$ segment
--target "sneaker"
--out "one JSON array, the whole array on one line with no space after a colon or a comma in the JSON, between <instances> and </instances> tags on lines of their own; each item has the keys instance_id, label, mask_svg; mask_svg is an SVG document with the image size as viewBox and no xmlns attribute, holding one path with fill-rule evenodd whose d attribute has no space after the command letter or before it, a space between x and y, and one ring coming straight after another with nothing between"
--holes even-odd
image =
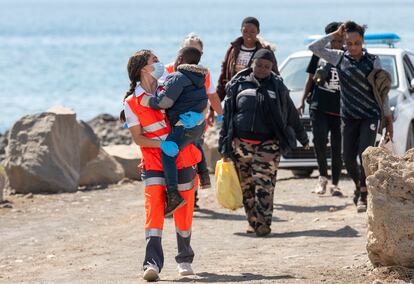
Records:
<instances>
[{"instance_id":1,"label":"sneaker","mask_svg":"<svg viewBox=\"0 0 414 284\"><path fill-rule=\"evenodd\" d=\"M177 265L179 275L183 276L194 275L193 268L192 270L191 263L183 262L184 263L179 263L178 266Z\"/></svg>"},{"instance_id":2,"label":"sneaker","mask_svg":"<svg viewBox=\"0 0 414 284\"><path fill-rule=\"evenodd\" d=\"M367 202L362 200L363 199L360 199L357 204L357 211L358 213L362 213L367 211Z\"/></svg>"},{"instance_id":3,"label":"sneaker","mask_svg":"<svg viewBox=\"0 0 414 284\"><path fill-rule=\"evenodd\" d=\"M255 233L255 229L250 225L248 225L246 231L247 234L250 234Z\"/></svg>"},{"instance_id":4,"label":"sneaker","mask_svg":"<svg viewBox=\"0 0 414 284\"><path fill-rule=\"evenodd\" d=\"M367 210L367 195L368 193L366 191L362 192L361 190L360 194L360 198L357 204L357 212L359 213L366 212Z\"/></svg>"},{"instance_id":5,"label":"sneaker","mask_svg":"<svg viewBox=\"0 0 414 284\"><path fill-rule=\"evenodd\" d=\"M178 191L174 191L170 192L167 192L166 197L166 198L165 217L172 215L175 211L177 209L185 205L186 204L186 200L182 198Z\"/></svg>"},{"instance_id":6,"label":"sneaker","mask_svg":"<svg viewBox=\"0 0 414 284\"><path fill-rule=\"evenodd\" d=\"M270 234L271 230L271 229L268 225L264 224L262 224L258 226L255 231L256 232L256 236L260 237L264 237Z\"/></svg>"},{"instance_id":7,"label":"sneaker","mask_svg":"<svg viewBox=\"0 0 414 284\"><path fill-rule=\"evenodd\" d=\"M145 265L144 269L143 278L145 280L149 282L152 282L160 280L159 275L159 269L157 265L149 263L150 264Z\"/></svg>"},{"instance_id":8,"label":"sneaker","mask_svg":"<svg viewBox=\"0 0 414 284\"><path fill-rule=\"evenodd\" d=\"M312 192L319 194L325 194L327 185L328 183L328 179L326 177L322 176L320 176L318 180L318 184L316 189Z\"/></svg>"},{"instance_id":9,"label":"sneaker","mask_svg":"<svg viewBox=\"0 0 414 284\"><path fill-rule=\"evenodd\" d=\"M355 190L354 193L353 201L356 207L358 205L358 201L360 197L360 192L359 188Z\"/></svg>"},{"instance_id":10,"label":"sneaker","mask_svg":"<svg viewBox=\"0 0 414 284\"><path fill-rule=\"evenodd\" d=\"M201 173L199 175L200 185L200 189L206 189L211 188L211 183L210 178L208 170L207 172Z\"/></svg>"},{"instance_id":11,"label":"sneaker","mask_svg":"<svg viewBox=\"0 0 414 284\"><path fill-rule=\"evenodd\" d=\"M341 197L343 196L343 194L340 189L337 185L332 185L330 188L330 192L332 196Z\"/></svg>"}]
</instances>

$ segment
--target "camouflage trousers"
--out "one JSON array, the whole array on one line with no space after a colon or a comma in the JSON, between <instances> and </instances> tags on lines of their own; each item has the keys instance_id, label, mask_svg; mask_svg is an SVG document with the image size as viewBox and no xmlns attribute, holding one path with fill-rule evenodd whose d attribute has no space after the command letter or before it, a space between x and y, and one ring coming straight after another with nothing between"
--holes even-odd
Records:
<instances>
[{"instance_id":1,"label":"camouflage trousers","mask_svg":"<svg viewBox=\"0 0 414 284\"><path fill-rule=\"evenodd\" d=\"M273 205L274 190L276 182L277 172L280 159L280 155L278 141L273 140L269 140L257 145L241 141L237 137L234 141L235 146L234 150L235 158L235 165L238 172L243 193L243 202L248 222L254 229L263 224L270 226L272 221Z\"/></svg>"}]
</instances>

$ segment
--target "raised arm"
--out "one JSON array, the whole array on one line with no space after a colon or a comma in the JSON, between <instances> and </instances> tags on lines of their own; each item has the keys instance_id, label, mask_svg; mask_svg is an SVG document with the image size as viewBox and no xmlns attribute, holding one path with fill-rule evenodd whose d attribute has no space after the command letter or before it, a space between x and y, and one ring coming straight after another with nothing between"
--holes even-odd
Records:
<instances>
[{"instance_id":1,"label":"raised arm","mask_svg":"<svg viewBox=\"0 0 414 284\"><path fill-rule=\"evenodd\" d=\"M327 48L327 46L331 41L333 39L336 37L343 37L344 33L344 27L342 24L338 29L338 30L319 39L311 43L308 47L315 55L326 60L329 63L335 66L338 64L343 54L343 50L338 50Z\"/></svg>"},{"instance_id":2,"label":"raised arm","mask_svg":"<svg viewBox=\"0 0 414 284\"><path fill-rule=\"evenodd\" d=\"M149 100L149 106L153 109L167 109L172 107L181 94L183 90L183 83L181 82L182 78L181 76L173 75L165 81L164 89L158 96L150 97Z\"/></svg>"}]
</instances>

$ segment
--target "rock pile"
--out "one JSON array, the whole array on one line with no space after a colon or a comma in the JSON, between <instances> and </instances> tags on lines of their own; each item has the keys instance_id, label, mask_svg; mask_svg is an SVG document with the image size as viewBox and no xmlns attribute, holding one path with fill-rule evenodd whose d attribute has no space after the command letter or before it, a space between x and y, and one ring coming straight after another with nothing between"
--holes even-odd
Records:
<instances>
[{"instance_id":1,"label":"rock pile","mask_svg":"<svg viewBox=\"0 0 414 284\"><path fill-rule=\"evenodd\" d=\"M131 136L128 129L122 128L122 124L120 123L119 119L109 114L101 114L91 120L87 122L91 127L100 140L101 146L116 145L128 145L132 143Z\"/></svg>"},{"instance_id":2,"label":"rock pile","mask_svg":"<svg viewBox=\"0 0 414 284\"><path fill-rule=\"evenodd\" d=\"M125 171L122 165L102 148L99 139L90 126L84 122L76 120L76 114L69 109L61 107L54 107L46 112L39 114L24 116L14 124L10 131L4 164L8 179L8 184L16 193L65 192L72 192L77 190L80 185L103 185L115 183L125 178Z\"/></svg>"}]
</instances>

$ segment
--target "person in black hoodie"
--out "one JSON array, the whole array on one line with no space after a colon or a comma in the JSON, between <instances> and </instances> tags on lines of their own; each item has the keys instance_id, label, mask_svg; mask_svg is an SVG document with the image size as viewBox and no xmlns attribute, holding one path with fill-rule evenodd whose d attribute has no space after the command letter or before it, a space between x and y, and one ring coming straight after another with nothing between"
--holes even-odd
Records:
<instances>
[{"instance_id":1,"label":"person in black hoodie","mask_svg":"<svg viewBox=\"0 0 414 284\"><path fill-rule=\"evenodd\" d=\"M252 67L243 70L236 74L226 86L226 93L223 123L219 139L219 151L225 159L232 159L238 172L243 193L243 202L249 225L247 231L249 233L254 233L258 236L267 236L271 231L271 225L273 209L273 194L276 181L277 170L280 158L280 154L296 147L296 139L307 148L309 141L294 104L289 96L289 92L281 77L272 72L273 62L273 53L266 49L259 49L254 56Z\"/></svg>"},{"instance_id":2,"label":"person in black hoodie","mask_svg":"<svg viewBox=\"0 0 414 284\"><path fill-rule=\"evenodd\" d=\"M148 106L154 109L165 109L167 117L171 127L171 133L167 136L166 141L171 141L176 143L178 149L171 149L170 154L163 149L162 156L162 161L167 189L165 215L169 216L177 209L184 205L186 202L178 192L178 176L176 164L176 157L178 150L192 143L196 143L201 137L205 129L205 125L204 112L206 111L208 99L204 85L205 83L205 76L209 71L205 68L198 65L202 54L197 48L191 47L185 47L180 50L176 61L175 72L167 76L164 86L164 90L156 97L144 97L141 101L141 105Z\"/></svg>"}]
</instances>

